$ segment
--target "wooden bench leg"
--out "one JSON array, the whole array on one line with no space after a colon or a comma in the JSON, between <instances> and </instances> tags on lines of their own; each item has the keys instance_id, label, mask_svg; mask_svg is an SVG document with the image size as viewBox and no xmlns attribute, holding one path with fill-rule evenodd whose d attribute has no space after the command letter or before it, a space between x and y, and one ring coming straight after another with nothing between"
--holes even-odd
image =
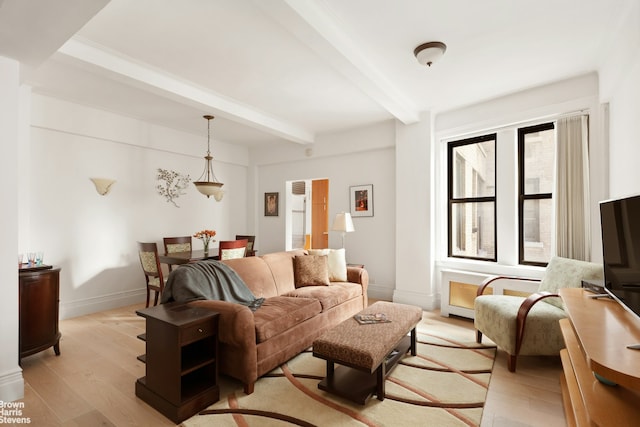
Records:
<instances>
[{"instance_id":1,"label":"wooden bench leg","mask_svg":"<svg viewBox=\"0 0 640 427\"><path fill-rule=\"evenodd\" d=\"M327 360L326 365L326 376L328 381L331 380L333 380L334 372L334 362L332 361Z\"/></svg>"},{"instance_id":2,"label":"wooden bench leg","mask_svg":"<svg viewBox=\"0 0 640 427\"><path fill-rule=\"evenodd\" d=\"M412 356L416 356L417 354L417 334L415 326L411 331L411 348L410 346Z\"/></svg>"},{"instance_id":3,"label":"wooden bench leg","mask_svg":"<svg viewBox=\"0 0 640 427\"><path fill-rule=\"evenodd\" d=\"M385 397L385 389L386 371L385 369L386 365L384 360L377 369L376 372L377 379L376 380L376 394L378 400L383 401Z\"/></svg>"}]
</instances>

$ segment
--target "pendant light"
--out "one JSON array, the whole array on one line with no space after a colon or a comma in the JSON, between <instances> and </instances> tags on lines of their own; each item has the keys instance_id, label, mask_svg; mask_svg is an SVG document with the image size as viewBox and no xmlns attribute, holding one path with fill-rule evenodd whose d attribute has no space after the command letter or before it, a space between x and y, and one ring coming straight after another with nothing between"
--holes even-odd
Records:
<instances>
[{"instance_id":1,"label":"pendant light","mask_svg":"<svg viewBox=\"0 0 640 427\"><path fill-rule=\"evenodd\" d=\"M223 199L224 192L222 189L223 183L218 181L213 171L212 164L213 158L210 153L210 121L215 117L211 115L206 115L202 116L207 120L208 125L207 144L207 152L205 157L205 168L202 175L199 178L194 184L200 193L207 196L207 198L214 196L215 200L219 202Z\"/></svg>"}]
</instances>

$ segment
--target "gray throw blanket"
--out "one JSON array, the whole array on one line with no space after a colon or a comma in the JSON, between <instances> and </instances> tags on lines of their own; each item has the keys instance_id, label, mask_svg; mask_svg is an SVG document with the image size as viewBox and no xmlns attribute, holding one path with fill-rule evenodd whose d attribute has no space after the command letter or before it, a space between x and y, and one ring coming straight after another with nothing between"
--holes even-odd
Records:
<instances>
[{"instance_id":1,"label":"gray throw blanket","mask_svg":"<svg viewBox=\"0 0 640 427\"><path fill-rule=\"evenodd\" d=\"M206 260L193 263L185 264L174 270L170 274L162 294L161 303L171 302L169 301L186 302L196 300L221 300L241 304L247 306L253 311L257 310L264 301L264 298L256 298L246 284L234 270L226 264L213 260Z\"/></svg>"}]
</instances>

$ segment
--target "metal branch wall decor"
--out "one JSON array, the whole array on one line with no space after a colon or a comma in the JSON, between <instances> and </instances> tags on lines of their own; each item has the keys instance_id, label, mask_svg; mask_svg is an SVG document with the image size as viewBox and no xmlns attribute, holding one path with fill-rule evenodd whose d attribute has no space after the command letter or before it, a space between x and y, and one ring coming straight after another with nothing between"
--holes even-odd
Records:
<instances>
[{"instance_id":1,"label":"metal branch wall decor","mask_svg":"<svg viewBox=\"0 0 640 427\"><path fill-rule=\"evenodd\" d=\"M158 183L156 187L158 193L166 199L166 201L172 203L175 207L179 207L175 201L180 196L186 194L183 190L186 189L191 181L189 175L184 175L175 171L159 168L158 170L157 177Z\"/></svg>"}]
</instances>

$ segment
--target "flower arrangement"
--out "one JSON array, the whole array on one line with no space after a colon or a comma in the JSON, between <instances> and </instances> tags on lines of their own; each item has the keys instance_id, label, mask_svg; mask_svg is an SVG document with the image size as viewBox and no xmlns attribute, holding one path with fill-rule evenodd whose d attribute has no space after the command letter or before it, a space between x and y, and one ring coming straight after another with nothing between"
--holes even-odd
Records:
<instances>
[{"instance_id":1,"label":"flower arrangement","mask_svg":"<svg viewBox=\"0 0 640 427\"><path fill-rule=\"evenodd\" d=\"M216 231L212 230L203 230L197 232L192 236L199 239L203 241L204 249L205 253L208 253L208 250L209 244L212 238L216 236Z\"/></svg>"}]
</instances>

